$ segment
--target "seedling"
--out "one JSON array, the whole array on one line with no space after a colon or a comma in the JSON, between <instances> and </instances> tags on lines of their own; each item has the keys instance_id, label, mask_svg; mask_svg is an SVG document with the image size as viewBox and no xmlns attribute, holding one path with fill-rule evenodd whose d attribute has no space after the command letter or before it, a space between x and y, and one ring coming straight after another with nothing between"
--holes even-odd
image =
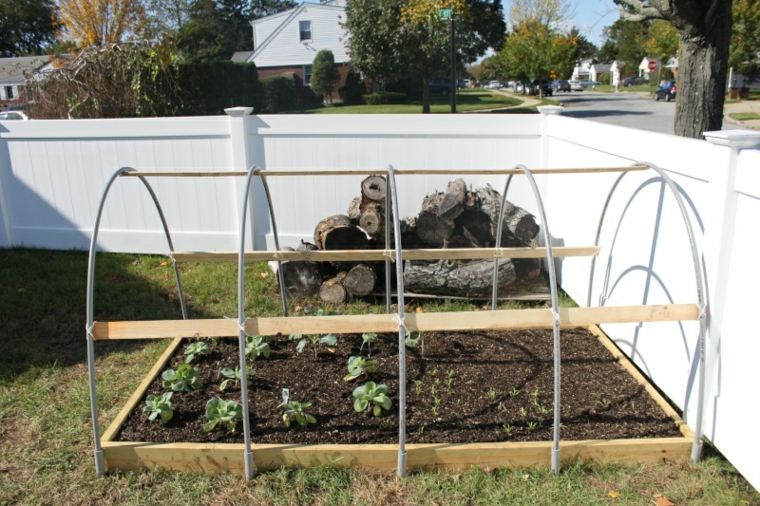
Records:
<instances>
[{"instance_id":1,"label":"seedling","mask_svg":"<svg viewBox=\"0 0 760 506\"><path fill-rule=\"evenodd\" d=\"M183 391L185 392L197 389L199 385L198 370L189 364L185 363L180 365L176 370L172 369L165 370L162 374L162 386L171 390L174 392Z\"/></svg>"},{"instance_id":2,"label":"seedling","mask_svg":"<svg viewBox=\"0 0 760 506\"><path fill-rule=\"evenodd\" d=\"M192 343L187 346L184 351L185 357L185 363L189 364L195 360L195 358L203 355L207 355L210 351L208 344L202 341L197 341Z\"/></svg>"},{"instance_id":3,"label":"seedling","mask_svg":"<svg viewBox=\"0 0 760 506\"><path fill-rule=\"evenodd\" d=\"M265 358L269 358L271 351L270 344L261 336L258 335L254 336L246 336L245 354L250 360L255 361L258 357L262 356Z\"/></svg>"},{"instance_id":4,"label":"seedling","mask_svg":"<svg viewBox=\"0 0 760 506\"><path fill-rule=\"evenodd\" d=\"M412 333L407 333L405 339L405 343L406 347L411 348L417 348L419 345L421 352L421 354L424 355L424 340L422 332L417 332L416 336Z\"/></svg>"},{"instance_id":5,"label":"seedling","mask_svg":"<svg viewBox=\"0 0 760 506\"><path fill-rule=\"evenodd\" d=\"M420 396L422 392L422 390L423 382L420 380L414 380L415 392L417 396Z\"/></svg>"},{"instance_id":6,"label":"seedling","mask_svg":"<svg viewBox=\"0 0 760 506\"><path fill-rule=\"evenodd\" d=\"M283 423L286 428L289 428L294 420L301 428L311 424L316 424L316 419L310 414L305 411L311 407L312 403L310 402L289 401L280 404L279 406L285 409L282 417Z\"/></svg>"},{"instance_id":7,"label":"seedling","mask_svg":"<svg viewBox=\"0 0 760 506\"><path fill-rule=\"evenodd\" d=\"M527 429L532 432L534 430L538 427L538 423L535 421L529 421L527 425Z\"/></svg>"},{"instance_id":8,"label":"seedling","mask_svg":"<svg viewBox=\"0 0 760 506\"><path fill-rule=\"evenodd\" d=\"M225 378L220 385L220 391L224 391L232 385L239 386L241 379L241 370L239 366L234 369L225 367L226 368L221 369L220 374ZM253 370L249 367L247 371L248 382L250 383L253 375Z\"/></svg>"},{"instance_id":9,"label":"seedling","mask_svg":"<svg viewBox=\"0 0 760 506\"><path fill-rule=\"evenodd\" d=\"M505 434L510 435L512 431L512 426L508 423L504 423L502 426L502 430Z\"/></svg>"},{"instance_id":10,"label":"seedling","mask_svg":"<svg viewBox=\"0 0 760 506\"><path fill-rule=\"evenodd\" d=\"M383 384L379 385L371 381L369 381L364 384L354 389L352 394L355 399L353 406L355 411L360 412L371 410L374 416L380 416L383 410L389 410L391 407L391 400L387 394L387 386Z\"/></svg>"},{"instance_id":11,"label":"seedling","mask_svg":"<svg viewBox=\"0 0 760 506\"><path fill-rule=\"evenodd\" d=\"M368 348L368 356L371 356L371 344L377 340L377 334L372 332L367 333L362 333L362 344L360 348L360 354L365 344L366 344Z\"/></svg>"},{"instance_id":12,"label":"seedling","mask_svg":"<svg viewBox=\"0 0 760 506\"><path fill-rule=\"evenodd\" d=\"M512 387L509 391L508 393L510 397L515 397L520 394L520 390L515 387Z\"/></svg>"},{"instance_id":13,"label":"seedling","mask_svg":"<svg viewBox=\"0 0 760 506\"><path fill-rule=\"evenodd\" d=\"M348 361L348 374L344 377L344 381L351 381L364 374L374 372L376 369L376 361L371 359L358 356L351 356Z\"/></svg>"},{"instance_id":14,"label":"seedling","mask_svg":"<svg viewBox=\"0 0 760 506\"><path fill-rule=\"evenodd\" d=\"M324 336L314 335L304 336L300 334L291 334L288 339L292 341L297 341L296 349L298 353L302 353L311 341L315 359L317 359L318 353L318 345L324 345L330 347L336 346L337 342L337 337L333 334L329 334Z\"/></svg>"},{"instance_id":15,"label":"seedling","mask_svg":"<svg viewBox=\"0 0 760 506\"><path fill-rule=\"evenodd\" d=\"M145 403L143 407L143 411L149 413L148 417L149 421L154 421L160 417L160 421L165 424L171 420L173 416L173 407L171 402L171 398L174 392L166 392L159 396L151 394L147 396Z\"/></svg>"},{"instance_id":16,"label":"seedling","mask_svg":"<svg viewBox=\"0 0 760 506\"><path fill-rule=\"evenodd\" d=\"M487 392L487 396L489 400L493 401L496 399L497 391L492 387L491 386Z\"/></svg>"},{"instance_id":17,"label":"seedling","mask_svg":"<svg viewBox=\"0 0 760 506\"><path fill-rule=\"evenodd\" d=\"M230 432L234 432L237 420L242 418L242 406L237 402L233 400L224 400L218 397L209 400L206 405L206 419L208 420L203 426L203 430L207 432L213 431L216 427L220 425L226 428Z\"/></svg>"}]
</instances>

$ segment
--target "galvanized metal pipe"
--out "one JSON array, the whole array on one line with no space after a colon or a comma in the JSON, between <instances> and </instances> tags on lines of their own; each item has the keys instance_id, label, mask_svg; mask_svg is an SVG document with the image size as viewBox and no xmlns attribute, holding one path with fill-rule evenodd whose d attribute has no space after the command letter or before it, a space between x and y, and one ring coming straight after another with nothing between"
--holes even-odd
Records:
<instances>
[{"instance_id":1,"label":"galvanized metal pipe","mask_svg":"<svg viewBox=\"0 0 760 506\"><path fill-rule=\"evenodd\" d=\"M551 469L553 474L558 474L560 467L560 418L561 396L561 370L560 327L559 305L556 273L550 235L544 207L538 187L531 171L522 164L515 167L520 169L527 177L536 201L540 217L542 233L546 247L547 268L549 272L549 282L550 286L553 322L553 355L554 377L554 405L553 438L551 457Z\"/></svg>"},{"instance_id":2,"label":"galvanized metal pipe","mask_svg":"<svg viewBox=\"0 0 760 506\"><path fill-rule=\"evenodd\" d=\"M501 247L501 243L503 232L504 211L505 209L507 198L507 194L514 174L510 174L506 181L501 201L501 206L499 212L499 218L497 224L497 230L494 247L498 249ZM493 266L492 283L492 292L491 311L496 310L498 293L498 265L501 258L495 258Z\"/></svg>"},{"instance_id":3,"label":"galvanized metal pipe","mask_svg":"<svg viewBox=\"0 0 760 506\"><path fill-rule=\"evenodd\" d=\"M252 168L251 170L258 176L259 176L264 189L270 216L275 246L276 251L280 251L279 237L278 235L273 204L270 191L267 183L266 176L262 170L258 168ZM278 274L278 278L280 286L280 294L282 307L284 316L288 316L288 311L287 292L284 280L284 274L282 268L282 261L277 260Z\"/></svg>"},{"instance_id":4,"label":"galvanized metal pipe","mask_svg":"<svg viewBox=\"0 0 760 506\"><path fill-rule=\"evenodd\" d=\"M391 198L388 180L390 178L386 177L385 215L384 222L385 248L386 252L390 250L390 229L388 221L388 215L391 214L395 217L391 209ZM385 258L385 289L386 295L385 299L386 303L386 313L391 313L391 299L392 295L391 284L391 262L389 258ZM395 243L398 248L400 248L401 242L401 238L397 235L395 238Z\"/></svg>"},{"instance_id":5,"label":"galvanized metal pipe","mask_svg":"<svg viewBox=\"0 0 760 506\"><path fill-rule=\"evenodd\" d=\"M697 409L694 436L691 454L691 460L696 463L700 458L702 449L704 398L705 393L706 353L706 345L705 341L707 308L704 284L698 250L691 220L685 204L677 186L664 169L654 164L647 162L636 162L636 165L645 166L654 171L663 179L670 190L679 208L689 241L695 277L698 305L700 309L699 322L699 331L697 347L699 355L698 376ZM627 172L623 172L616 180L609 192L599 219L594 245L598 246L604 220L613 195L619 184ZM590 305L595 268L595 258L593 258L591 267L587 300L587 305ZM599 299L603 302L605 298L607 284L606 279ZM610 273L606 273L607 279Z\"/></svg>"},{"instance_id":6,"label":"galvanized metal pipe","mask_svg":"<svg viewBox=\"0 0 760 506\"><path fill-rule=\"evenodd\" d=\"M399 360L399 445L397 461L397 475L403 477L406 473L407 462L406 441L406 347L405 342L407 334L407 330L404 323L405 315L403 268L402 257L402 248L400 238L400 225L398 207L398 197L393 166L389 165L387 171L393 214L393 223L396 240L395 254L396 258L397 294L397 316L399 325L398 332Z\"/></svg>"},{"instance_id":7,"label":"galvanized metal pipe","mask_svg":"<svg viewBox=\"0 0 760 506\"><path fill-rule=\"evenodd\" d=\"M238 342L239 350L239 363L241 379L241 401L243 413L244 457L245 474L248 480L252 479L254 474L254 465L251 444L250 418L249 413L248 380L247 367L245 349L246 344L245 317L244 301L245 261L244 263L247 209L248 205L251 183L256 173L255 166L249 172L246 178L244 194L241 207L238 264L238 314L239 338Z\"/></svg>"}]
</instances>

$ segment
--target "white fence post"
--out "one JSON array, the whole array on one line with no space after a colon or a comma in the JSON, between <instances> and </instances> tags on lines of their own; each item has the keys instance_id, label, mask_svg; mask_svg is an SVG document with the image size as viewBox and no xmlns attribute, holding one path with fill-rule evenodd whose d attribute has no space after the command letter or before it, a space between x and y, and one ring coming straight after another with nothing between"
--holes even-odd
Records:
<instances>
[{"instance_id":1,"label":"white fence post","mask_svg":"<svg viewBox=\"0 0 760 506\"><path fill-rule=\"evenodd\" d=\"M231 155L233 166L233 170L240 171L246 171L251 168L252 163L252 157L249 151L247 118L253 111L253 107L234 107L225 109L225 113L229 116L229 126ZM244 192L244 177L239 180L234 177L235 193L236 198L234 203L237 217L237 228L239 231L241 216L239 215L240 211L240 201ZM249 218L248 220L250 228L246 235L246 248L253 249L254 242L255 238L254 233L254 205L249 204Z\"/></svg>"},{"instance_id":2,"label":"white fence post","mask_svg":"<svg viewBox=\"0 0 760 506\"><path fill-rule=\"evenodd\" d=\"M720 343L727 296L730 267L734 237L738 195L735 188L739 152L743 149L760 147L760 132L741 130L706 131L703 135L709 143L728 148L726 164L722 167L716 167L710 182L714 206L711 218L706 227L704 240L706 257L709 263L706 268L709 291L708 335L706 354L706 371L705 422L709 421L712 426L705 424L706 430L714 440L715 426L709 418L720 395L717 375L720 359Z\"/></svg>"}]
</instances>

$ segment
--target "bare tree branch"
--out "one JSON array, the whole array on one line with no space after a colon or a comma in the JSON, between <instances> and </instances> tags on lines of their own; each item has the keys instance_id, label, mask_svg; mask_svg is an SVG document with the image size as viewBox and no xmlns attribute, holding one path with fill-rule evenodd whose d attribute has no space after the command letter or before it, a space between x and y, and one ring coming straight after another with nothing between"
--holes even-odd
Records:
<instances>
[{"instance_id":1,"label":"bare tree branch","mask_svg":"<svg viewBox=\"0 0 760 506\"><path fill-rule=\"evenodd\" d=\"M618 5L621 17L626 20L634 22L638 22L655 19L667 19L664 13L664 6L656 5L656 2L641 0L614 0Z\"/></svg>"}]
</instances>

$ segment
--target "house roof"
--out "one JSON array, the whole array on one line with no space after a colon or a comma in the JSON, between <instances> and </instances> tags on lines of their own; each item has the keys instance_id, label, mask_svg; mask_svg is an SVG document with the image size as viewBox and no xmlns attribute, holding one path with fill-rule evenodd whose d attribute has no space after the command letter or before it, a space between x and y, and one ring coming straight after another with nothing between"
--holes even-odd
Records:
<instances>
[{"instance_id":1,"label":"house roof","mask_svg":"<svg viewBox=\"0 0 760 506\"><path fill-rule=\"evenodd\" d=\"M319 8L337 11L344 11L345 7L323 3L316 4L314 3L302 3L296 8L252 21L250 25L254 25L259 22L280 16L284 18L279 26L260 44L254 50L252 54L247 61L252 61L263 52L263 51L283 30L297 15L307 8Z\"/></svg>"},{"instance_id":2,"label":"house roof","mask_svg":"<svg viewBox=\"0 0 760 506\"><path fill-rule=\"evenodd\" d=\"M606 72L610 71L612 65L610 64L604 64L598 63L592 65L596 72Z\"/></svg>"},{"instance_id":3,"label":"house roof","mask_svg":"<svg viewBox=\"0 0 760 506\"><path fill-rule=\"evenodd\" d=\"M254 51L237 51L231 56L231 61L244 63L248 62L251 56L253 55Z\"/></svg>"},{"instance_id":4,"label":"house roof","mask_svg":"<svg viewBox=\"0 0 760 506\"><path fill-rule=\"evenodd\" d=\"M50 61L50 57L46 55L44 56L32 56L22 57L0 58L0 83L9 84L23 84L26 80L25 73L32 72L39 69L45 65Z\"/></svg>"}]
</instances>

